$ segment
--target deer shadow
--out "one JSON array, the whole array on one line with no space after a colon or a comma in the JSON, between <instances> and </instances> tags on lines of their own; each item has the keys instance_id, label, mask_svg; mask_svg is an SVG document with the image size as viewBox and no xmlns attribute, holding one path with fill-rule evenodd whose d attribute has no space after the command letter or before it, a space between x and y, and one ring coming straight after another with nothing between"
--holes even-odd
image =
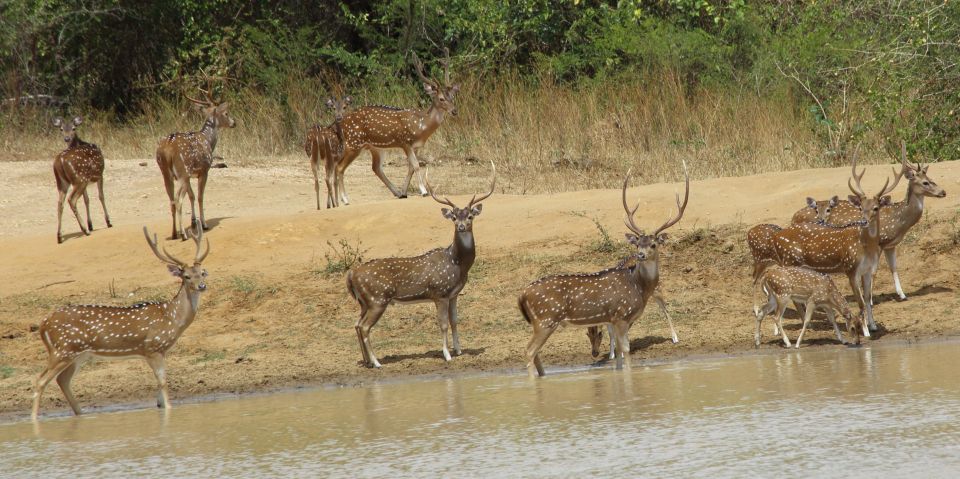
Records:
<instances>
[{"instance_id":1,"label":"deer shadow","mask_svg":"<svg viewBox=\"0 0 960 479\"><path fill-rule=\"evenodd\" d=\"M421 353L417 353L394 355L389 355L379 359L382 365L401 362L405 360L414 359L435 359L444 360L444 358L441 350L432 350ZM463 348L461 356L477 356L485 352L485 347L480 348ZM458 357L451 350L451 354L454 359ZM362 361L358 362L362 365Z\"/></svg>"},{"instance_id":2,"label":"deer shadow","mask_svg":"<svg viewBox=\"0 0 960 479\"><path fill-rule=\"evenodd\" d=\"M65 242L73 239L80 238L87 236L87 235L82 234L84 233L78 231L78 232L69 233L61 235L62 242Z\"/></svg>"},{"instance_id":3,"label":"deer shadow","mask_svg":"<svg viewBox=\"0 0 960 479\"><path fill-rule=\"evenodd\" d=\"M907 300L900 300L898 295L895 293L886 293L878 295L874 295L874 305L875 305L887 302L900 302L909 300L910 297L920 297L932 294L947 293L955 291L951 288L942 286L926 285L907 295Z\"/></svg>"},{"instance_id":4,"label":"deer shadow","mask_svg":"<svg viewBox=\"0 0 960 479\"><path fill-rule=\"evenodd\" d=\"M648 348L654 345L670 342L670 338L659 336L647 336L642 338L636 338L630 341L630 349L632 354L642 349ZM609 356L602 351L595 364L603 364L609 362Z\"/></svg>"}]
</instances>

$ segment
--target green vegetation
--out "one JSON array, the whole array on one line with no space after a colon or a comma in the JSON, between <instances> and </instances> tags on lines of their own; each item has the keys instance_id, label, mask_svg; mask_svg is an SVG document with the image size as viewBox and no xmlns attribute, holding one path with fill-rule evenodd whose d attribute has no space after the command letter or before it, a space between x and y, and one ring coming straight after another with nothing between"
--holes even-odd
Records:
<instances>
[{"instance_id":1,"label":"green vegetation","mask_svg":"<svg viewBox=\"0 0 960 479\"><path fill-rule=\"evenodd\" d=\"M344 273L350 269L354 265L362 261L362 257L368 250L363 248L362 241L358 239L355 245L344 239L340 239L337 244L327 240L328 251L324 253L326 264L320 268L314 268L314 273L329 276Z\"/></svg>"},{"instance_id":2,"label":"green vegetation","mask_svg":"<svg viewBox=\"0 0 960 479\"><path fill-rule=\"evenodd\" d=\"M13 367L6 365L0 365L0 380L6 379L12 376L17 371Z\"/></svg>"},{"instance_id":3,"label":"green vegetation","mask_svg":"<svg viewBox=\"0 0 960 479\"><path fill-rule=\"evenodd\" d=\"M459 159L488 157L509 162L523 192L553 184L545 181L530 189L523 172L533 179L547 171L566 170L558 188L611 186L610 173L639 157L651 160L643 182L675 178L675 156L698 156L697 177L842 164L856 143L866 142L865 155L875 161L894 155L900 138L906 138L910 151L931 160L952 159L960 152L960 39L960 3L939 0L776 2L736 0L375 0L367 2L267 2L175 0L145 4L128 0L11 0L0 5L0 96L17 99L33 94L49 94L67 101L57 113L84 113L88 118L84 135L105 147L107 156L150 157L158 136L179 129L199 127L199 119L182 119L188 95L212 78L215 94L231 101L240 132L222 142L225 157L302 153L303 129L321 119L323 97L345 91L362 103L421 104L422 92L409 63L413 51L438 75L444 46L449 47L454 78L464 84L457 100L461 115L442 128L428 146ZM0 144L13 145L11 158L47 157L52 149L48 109L10 105L0 112Z\"/></svg>"}]
</instances>

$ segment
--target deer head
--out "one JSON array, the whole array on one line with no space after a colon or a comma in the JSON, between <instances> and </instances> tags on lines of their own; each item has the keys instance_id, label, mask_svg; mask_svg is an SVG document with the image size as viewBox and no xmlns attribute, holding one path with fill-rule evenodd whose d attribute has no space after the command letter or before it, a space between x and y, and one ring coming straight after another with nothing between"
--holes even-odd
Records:
<instances>
[{"instance_id":1,"label":"deer head","mask_svg":"<svg viewBox=\"0 0 960 479\"><path fill-rule=\"evenodd\" d=\"M645 234L635 223L634 216L640 205L639 200L633 209L629 208L626 195L630 172L625 177L622 190L622 202L626 213L624 223L631 232L625 235L628 242L637 248L637 257L640 262L658 262L658 255L657 246L665 243L668 237L663 231L677 223L682 217L689 198L689 177L685 161L682 161L685 178L685 192L682 204L678 193L676 197L676 202L678 209L678 213L649 235Z\"/></svg>"},{"instance_id":2,"label":"deer head","mask_svg":"<svg viewBox=\"0 0 960 479\"><path fill-rule=\"evenodd\" d=\"M339 122L343 119L347 107L351 104L352 100L351 96L345 96L342 100L338 100L332 97L327 99L325 103L327 107L333 111L335 122Z\"/></svg>"},{"instance_id":3,"label":"deer head","mask_svg":"<svg viewBox=\"0 0 960 479\"><path fill-rule=\"evenodd\" d=\"M942 198L946 196L945 190L936 184L927 174L928 165L924 165L919 162L914 166L908 163L905 142L901 141L901 174L906 177L910 184L911 189L923 196Z\"/></svg>"},{"instance_id":4,"label":"deer head","mask_svg":"<svg viewBox=\"0 0 960 479\"><path fill-rule=\"evenodd\" d=\"M496 169L495 165L491 160L492 176L490 188L488 192L479 198L474 195L466 207L460 208L455 205L446 197L440 198L436 196L435 189L429 182L429 169L427 172L426 185L428 192L433 199L438 202L445 205L450 206L450 208L441 208L442 215L453 222L458 233L463 232L472 232L472 222L474 218L480 214L482 210L482 206L481 202L493 194L495 188L496 178Z\"/></svg>"},{"instance_id":5,"label":"deer head","mask_svg":"<svg viewBox=\"0 0 960 479\"><path fill-rule=\"evenodd\" d=\"M209 240L206 241L206 247L202 248L201 242L203 235L202 228L197 227L197 234L189 228L185 234L195 242L196 252L192 266L172 255L163 247L158 248L157 238L155 233L152 240L145 226L143 230L149 246L154 253L162 262L166 263L171 274L181 279L183 288L192 293L199 293L205 291L206 287L205 280L207 273L202 267L202 262L210 251Z\"/></svg>"},{"instance_id":6,"label":"deer head","mask_svg":"<svg viewBox=\"0 0 960 479\"><path fill-rule=\"evenodd\" d=\"M821 206L813 197L806 197L807 204L809 208L813 209L816 214L816 221L821 222L825 222L829 217L832 211L839 203L839 197L835 195L827 201L825 205Z\"/></svg>"},{"instance_id":7,"label":"deer head","mask_svg":"<svg viewBox=\"0 0 960 479\"><path fill-rule=\"evenodd\" d=\"M887 206L891 204L891 198L887 195L894 190L905 172L895 173L893 185L889 185L890 181L888 177L882 189L877 195L870 197L864 192L861 185L861 181L866 171L865 167L858 175L857 170L857 156L855 152L852 159L852 176L848 181L848 186L854 194L848 196L849 201L854 205L860 208L865 222L871 223L878 214L881 207Z\"/></svg>"},{"instance_id":8,"label":"deer head","mask_svg":"<svg viewBox=\"0 0 960 479\"><path fill-rule=\"evenodd\" d=\"M444 75L444 79L443 83L430 78L425 75L422 64L415 52L412 54L415 70L418 76L421 80L427 93L431 98L433 107L443 113L448 113L456 117L457 110L454 104L454 98L459 90L459 84L451 84L449 72L449 49L444 47L445 57L441 62L443 66Z\"/></svg>"},{"instance_id":9,"label":"deer head","mask_svg":"<svg viewBox=\"0 0 960 479\"><path fill-rule=\"evenodd\" d=\"M68 145L72 144L77 135L77 128L82 122L82 117L77 116L73 118L72 122L64 122L62 118L58 117L54 119L53 124L54 126L59 128L63 134L63 140Z\"/></svg>"},{"instance_id":10,"label":"deer head","mask_svg":"<svg viewBox=\"0 0 960 479\"><path fill-rule=\"evenodd\" d=\"M208 89L199 89L204 95L206 99L199 100L185 95L186 98L194 104L194 108L203 113L206 118L212 121L215 127L235 128L236 124L235 120L228 114L228 102L219 103L213 99L210 93L211 89L208 84Z\"/></svg>"}]
</instances>

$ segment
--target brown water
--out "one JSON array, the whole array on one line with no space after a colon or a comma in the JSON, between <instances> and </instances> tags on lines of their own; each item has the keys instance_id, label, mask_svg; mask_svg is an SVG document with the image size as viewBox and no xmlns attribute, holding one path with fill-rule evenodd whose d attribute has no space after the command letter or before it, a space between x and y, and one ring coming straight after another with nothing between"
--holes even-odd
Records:
<instances>
[{"instance_id":1,"label":"brown water","mask_svg":"<svg viewBox=\"0 0 960 479\"><path fill-rule=\"evenodd\" d=\"M558 476L575 477L610 475L625 477L888 476L950 477L960 472L960 379L960 343L952 342L914 346L788 351L743 357L696 360L634 367L631 374L599 368L567 372L548 370L548 377L534 381L522 374L427 380L279 394L176 406L168 415L155 409L95 414L0 425L0 475L15 477L167 476L248 477Z\"/></svg>"}]
</instances>

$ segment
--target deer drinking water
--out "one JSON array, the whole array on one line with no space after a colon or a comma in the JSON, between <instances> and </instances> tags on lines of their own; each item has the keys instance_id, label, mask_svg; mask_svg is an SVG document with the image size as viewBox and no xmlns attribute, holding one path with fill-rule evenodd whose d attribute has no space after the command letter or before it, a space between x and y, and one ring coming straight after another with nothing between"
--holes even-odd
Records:
<instances>
[{"instance_id":1,"label":"deer drinking water","mask_svg":"<svg viewBox=\"0 0 960 479\"><path fill-rule=\"evenodd\" d=\"M945 190L939 186L928 175L929 166L918 163L914 166L908 163L905 143L901 141L901 171L897 173L896 182L903 175L909 180L905 200L882 207L880 211L882 227L880 231L880 245L892 274L897 294L901 300L908 299L903 291L897 269L896 249L903 240L910 229L922 219L924 208L924 197L944 198L946 194ZM848 202L840 202L826 220L831 224L846 224L857 220L859 213L858 207ZM794 216L794 222L804 221L811 214L805 209L797 212Z\"/></svg>"},{"instance_id":2,"label":"deer drinking water","mask_svg":"<svg viewBox=\"0 0 960 479\"><path fill-rule=\"evenodd\" d=\"M803 335L816 308L821 308L825 311L839 341L846 344L835 319L835 311L845 318L848 333L853 337L856 344L861 344L857 328L862 328L862 313L857 317L853 316L844 298L840 293L830 276L800 267L785 267L774 265L765 270L761 277L756 280L757 293L763 292L766 297L766 303L761 307L755 303L754 310L756 317L755 346L759 347L761 340L761 323L766 315L775 314L774 334L782 333L783 340L787 347L792 346L782 324L782 318L790 301L805 305L803 324L795 345L796 349L800 347Z\"/></svg>"},{"instance_id":3,"label":"deer drinking water","mask_svg":"<svg viewBox=\"0 0 960 479\"><path fill-rule=\"evenodd\" d=\"M378 368L382 367L371 348L370 331L390 304L430 301L435 303L438 313L437 318L443 338L442 343L442 352L446 362L451 360L447 338L448 325L452 331L453 347L457 355L462 354L457 329L457 297L467 282L469 271L475 260L475 244L472 229L473 220L483 211L481 202L493 194L496 182L496 169L492 162L493 174L489 191L478 199L475 194L465 208L459 208L446 198L438 198L432 186L427 182L428 192L435 201L450 207L441 209L443 216L453 222L455 227L453 243L449 247L434 249L416 257L375 259L355 266L348 273L346 279L348 292L361 306L361 315L355 326L364 364Z\"/></svg>"},{"instance_id":4,"label":"deer drinking water","mask_svg":"<svg viewBox=\"0 0 960 479\"><path fill-rule=\"evenodd\" d=\"M35 421L38 417L41 398L45 387L55 378L75 414L81 414L81 410L71 391L70 384L75 373L84 362L93 357L110 359L143 358L153 370L159 385L158 407L170 408L165 372L165 355L194 320L199 307L200 294L206 289L205 279L207 275L201 264L210 251L209 240L202 249L202 229L198 227L195 236L189 229L187 234L195 240L196 251L192 264L183 261L158 248L156 236L152 239L144 227L144 235L153 253L166 264L171 274L182 281L178 293L169 301L140 303L127 307L88 305L65 306L57 310L42 322L39 329L39 335L48 353L47 365L35 382L32 416Z\"/></svg>"},{"instance_id":5,"label":"deer drinking water","mask_svg":"<svg viewBox=\"0 0 960 479\"><path fill-rule=\"evenodd\" d=\"M320 205L319 166L321 160L323 161L327 194L326 208L339 207L339 193L336 180L336 166L343 157L343 138L342 122L345 110L350 104L352 100L349 95L341 100L331 98L327 99L326 104L334 113L334 122L326 127L315 125L307 130L305 145L305 151L309 159L314 179L317 209L321 209Z\"/></svg>"},{"instance_id":6,"label":"deer drinking water","mask_svg":"<svg viewBox=\"0 0 960 479\"><path fill-rule=\"evenodd\" d=\"M77 134L77 130L83 119L78 115L70 122L64 122L62 118L56 118L52 124L61 129L66 148L55 157L53 167L59 197L58 202L58 219L57 242L62 244L62 214L65 198L77 220L81 231L85 235L89 235L93 228L90 212L89 197L86 190L89 183L97 183L99 200L103 210L107 228L112 226L105 204L103 185L104 158L98 145L82 141ZM81 195L84 200L87 218L86 230L77 209L76 204ZM72 186L68 200L67 195Z\"/></svg>"},{"instance_id":7,"label":"deer drinking water","mask_svg":"<svg viewBox=\"0 0 960 479\"><path fill-rule=\"evenodd\" d=\"M445 50L447 56L443 62L444 78L443 83L427 77L417 56L413 55L415 69L431 99L431 106L427 109L405 109L382 106L366 106L356 109L344 118L342 124L344 143L342 159L336 166L336 185L343 204L350 204L343 182L344 172L363 150L371 151L373 172L397 198L406 198L412 177L417 175L421 195L428 195L415 153L439 127L448 114L455 116L457 111L453 101L459 89L459 84L451 84L449 72L449 52ZM408 170L403 189L397 189L382 171L383 149L401 148L407 156Z\"/></svg>"},{"instance_id":8,"label":"deer drinking water","mask_svg":"<svg viewBox=\"0 0 960 479\"><path fill-rule=\"evenodd\" d=\"M630 174L625 177L622 190L622 200L625 211L625 224L630 231L625 237L637 249L635 264L628 267L625 263L609 269L593 273L554 275L542 278L525 287L518 300L518 306L525 320L532 325L533 334L526 348L527 368L531 376L544 376L544 370L538 354L548 338L561 326L593 327L608 324L612 326L616 335L615 346L617 351L616 368L622 368L626 357L629 368L629 345L628 331L634 320L641 315L650 297L654 295L659 282L659 247L666 243L667 235L663 232L681 219L689 199L689 177L684 161L685 192L682 204L678 193L676 200L678 212L648 236L635 224L634 217L640 202L632 209L627 205L626 192Z\"/></svg>"},{"instance_id":9,"label":"deer drinking water","mask_svg":"<svg viewBox=\"0 0 960 479\"><path fill-rule=\"evenodd\" d=\"M187 97L205 116L205 120L200 131L171 134L161 139L156 152L156 160L163 176L164 184L169 200L173 223L171 239L186 238L181 216L184 197L189 197L191 209L191 224L198 222L197 209L199 209L199 224L202 229L207 230L204 208L204 194L209 171L213 162L213 153L217 144L219 127L234 128L236 124L233 118L228 115L228 102L218 103L211 98L209 90L204 91L206 100L199 100ZM190 178L196 178L198 187L196 197L190 182Z\"/></svg>"}]
</instances>

